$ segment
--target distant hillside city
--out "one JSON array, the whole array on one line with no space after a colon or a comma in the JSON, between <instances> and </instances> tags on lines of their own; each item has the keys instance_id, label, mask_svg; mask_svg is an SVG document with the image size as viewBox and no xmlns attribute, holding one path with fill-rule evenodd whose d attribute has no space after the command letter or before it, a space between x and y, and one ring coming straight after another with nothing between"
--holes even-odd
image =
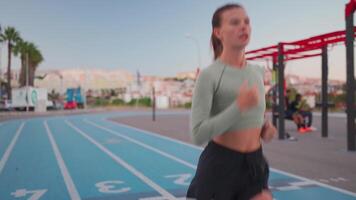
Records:
<instances>
[{"instance_id":1,"label":"distant hillside city","mask_svg":"<svg viewBox=\"0 0 356 200\"><path fill-rule=\"evenodd\" d=\"M138 71L134 73L121 69L110 70L98 69L63 69L59 70L40 70L36 71L36 77L34 83L34 87L47 88L49 93L55 93L59 96L64 95L67 88L83 88L87 97L97 99L101 97L108 100L120 99L124 102L130 102L132 99L151 98L154 86L156 96L157 106L162 108L189 105L191 101L194 87L194 81L196 77L196 71L184 72L179 73L172 77L168 77L150 76L142 74ZM309 104L314 107L316 103L316 97L321 93L321 80L318 78L306 78L291 74L287 74L286 77L288 87L292 87L306 98ZM342 94L344 82L339 80L328 80L328 92L335 95ZM19 71L13 70L12 79L12 85L14 88L19 87ZM271 88L271 72L267 71L265 75L265 84L266 94Z\"/></svg>"}]
</instances>

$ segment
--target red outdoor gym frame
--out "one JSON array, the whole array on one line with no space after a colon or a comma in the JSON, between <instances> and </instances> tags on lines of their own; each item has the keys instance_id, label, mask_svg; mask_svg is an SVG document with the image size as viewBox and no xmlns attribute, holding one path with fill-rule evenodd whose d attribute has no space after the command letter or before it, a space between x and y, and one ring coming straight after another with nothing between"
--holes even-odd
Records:
<instances>
[{"instance_id":1,"label":"red outdoor gym frame","mask_svg":"<svg viewBox=\"0 0 356 200\"><path fill-rule=\"evenodd\" d=\"M347 75L346 79L347 91L346 111L347 115L347 149L350 151L356 151L356 140L355 117L356 113L355 106L355 88L354 65L354 39L356 35L356 28L353 24L353 16L356 9L356 0L350 0L350 2L346 4L345 9L346 30L343 30L320 35L305 39L292 42L281 42L275 45L246 52L246 56L247 60L271 60L273 64L273 69L278 72L278 98L279 105L276 104L276 99L277 91L273 89L274 103L272 108L274 114L277 108L278 110L278 125L279 139L283 140L285 136L284 119L284 70L286 61L301 59L318 56L322 55L322 133L322 137L328 137L328 132L327 115L328 109L327 90L328 60L327 47L331 45L336 45L344 42L346 47L346 61ZM274 117L273 122L276 126L277 122Z\"/></svg>"},{"instance_id":2,"label":"red outdoor gym frame","mask_svg":"<svg viewBox=\"0 0 356 200\"><path fill-rule=\"evenodd\" d=\"M305 58L317 56L320 56L322 52L320 51L319 53L311 52L309 51L316 51L321 50L323 46L330 45L336 45L346 41L346 31L342 30L316 36L310 38L292 42L284 42L278 43L284 46L282 52L285 57L283 61L286 61ZM271 46L259 49L246 52L246 58L249 60L260 60L271 59L277 60L278 54L278 45L273 45L275 46ZM356 27L354 27L354 36L356 36Z\"/></svg>"}]
</instances>

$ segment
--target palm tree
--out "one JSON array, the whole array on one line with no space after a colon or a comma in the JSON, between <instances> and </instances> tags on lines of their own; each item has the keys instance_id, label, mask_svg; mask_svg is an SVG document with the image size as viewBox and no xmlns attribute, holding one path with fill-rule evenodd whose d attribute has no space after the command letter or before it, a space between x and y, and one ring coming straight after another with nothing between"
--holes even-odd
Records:
<instances>
[{"instance_id":1,"label":"palm tree","mask_svg":"<svg viewBox=\"0 0 356 200\"><path fill-rule=\"evenodd\" d=\"M41 53L36 46L32 43L20 40L17 44L14 49L14 54L17 55L15 56L20 55L21 63L21 68L19 81L20 87L25 86L26 84L26 68L27 64L26 61L26 56L28 56L28 63L29 67L28 72L29 82L29 86L34 86L35 72L39 64L43 61L43 57Z\"/></svg>"},{"instance_id":2,"label":"palm tree","mask_svg":"<svg viewBox=\"0 0 356 200\"><path fill-rule=\"evenodd\" d=\"M30 53L29 65L30 69L29 83L31 86L34 86L35 73L40 63L43 62L44 59L41 52L40 51L35 45L32 45L33 49L30 51L33 53Z\"/></svg>"},{"instance_id":3,"label":"palm tree","mask_svg":"<svg viewBox=\"0 0 356 200\"><path fill-rule=\"evenodd\" d=\"M7 42L8 48L8 58L7 77L7 89L8 99L11 99L11 59L12 49L15 44L21 39L20 36L19 32L14 28L12 27L6 27L4 33L3 33L0 34L0 42Z\"/></svg>"}]
</instances>

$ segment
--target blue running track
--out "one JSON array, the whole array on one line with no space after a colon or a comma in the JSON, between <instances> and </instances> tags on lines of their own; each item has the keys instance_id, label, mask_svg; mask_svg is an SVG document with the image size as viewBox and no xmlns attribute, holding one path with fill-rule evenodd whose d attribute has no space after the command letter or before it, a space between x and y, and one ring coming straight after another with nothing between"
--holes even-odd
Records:
<instances>
[{"instance_id":1,"label":"blue running track","mask_svg":"<svg viewBox=\"0 0 356 200\"><path fill-rule=\"evenodd\" d=\"M147 112L122 112L118 113L110 113L38 118L22 120L11 120L0 123L0 200L80 200L184 200L187 188L195 172L198 159L203 149L192 145L143 130L109 121L108 118L151 114ZM271 168L270 185L275 200L356 200L356 194Z\"/></svg>"}]
</instances>

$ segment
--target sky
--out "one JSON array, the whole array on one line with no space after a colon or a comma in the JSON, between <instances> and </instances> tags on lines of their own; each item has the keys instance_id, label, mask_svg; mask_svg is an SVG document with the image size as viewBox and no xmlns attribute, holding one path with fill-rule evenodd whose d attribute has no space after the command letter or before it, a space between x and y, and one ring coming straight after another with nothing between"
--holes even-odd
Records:
<instances>
[{"instance_id":1,"label":"sky","mask_svg":"<svg viewBox=\"0 0 356 200\"><path fill-rule=\"evenodd\" d=\"M38 69L67 69L72 68L125 69L133 73L139 70L142 75L173 76L177 73L195 70L201 62L201 68L208 66L213 60L212 51L210 46L211 20L214 11L220 6L233 1L217 0L70 0L0 0L0 26L14 26L20 33L22 38L37 45L45 59ZM246 50L252 50L284 42L293 41L307 38L317 35L345 29L344 13L345 5L349 0L243 0L235 2L242 4L246 9L251 20L252 32L251 40ZM302 60L288 62L286 66L286 72L309 77L321 77L321 56ZM329 78L334 79L345 80L346 57L344 44L329 48ZM6 45L2 44L0 67L4 73L7 63ZM18 58L14 58L13 68L18 68L20 63ZM265 61L260 65L266 65ZM201 55L199 60L198 51Z\"/></svg>"}]
</instances>

